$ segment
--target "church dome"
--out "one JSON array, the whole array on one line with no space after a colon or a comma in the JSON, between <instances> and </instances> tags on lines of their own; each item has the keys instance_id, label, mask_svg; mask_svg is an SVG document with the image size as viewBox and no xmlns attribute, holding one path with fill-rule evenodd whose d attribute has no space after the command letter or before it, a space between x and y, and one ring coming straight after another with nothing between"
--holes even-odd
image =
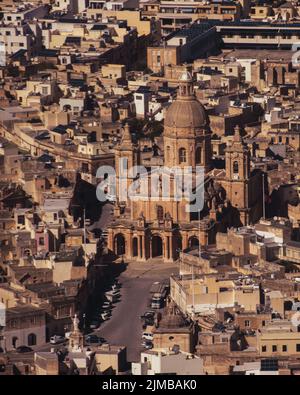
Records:
<instances>
[{"instance_id":1,"label":"church dome","mask_svg":"<svg viewBox=\"0 0 300 395\"><path fill-rule=\"evenodd\" d=\"M171 104L166 113L164 124L165 127L175 128L203 128L208 125L208 121L206 111L203 105L198 101L193 93L192 81L188 74L184 74L180 80L178 95L175 101Z\"/></svg>"},{"instance_id":2,"label":"church dome","mask_svg":"<svg viewBox=\"0 0 300 395\"><path fill-rule=\"evenodd\" d=\"M176 307L174 302L171 302L165 309L165 310L164 314L159 324L160 329L161 328L168 329L172 329L184 327L186 326L185 323L184 319L182 315Z\"/></svg>"},{"instance_id":3,"label":"church dome","mask_svg":"<svg viewBox=\"0 0 300 395\"><path fill-rule=\"evenodd\" d=\"M199 128L207 126L207 119L206 112L204 108L200 102L195 98L190 100L182 100L178 99L173 102L167 111L165 119L164 125L168 127L189 128Z\"/></svg>"}]
</instances>

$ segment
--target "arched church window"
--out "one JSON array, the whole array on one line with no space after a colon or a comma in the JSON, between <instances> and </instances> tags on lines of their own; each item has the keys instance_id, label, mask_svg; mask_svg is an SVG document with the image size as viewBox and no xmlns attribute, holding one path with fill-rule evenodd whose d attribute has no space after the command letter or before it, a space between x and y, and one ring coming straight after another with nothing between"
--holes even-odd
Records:
<instances>
[{"instance_id":1,"label":"arched church window","mask_svg":"<svg viewBox=\"0 0 300 395\"><path fill-rule=\"evenodd\" d=\"M163 207L161 206L157 206L157 218L160 222L161 221L163 220L164 212Z\"/></svg>"},{"instance_id":2,"label":"arched church window","mask_svg":"<svg viewBox=\"0 0 300 395\"><path fill-rule=\"evenodd\" d=\"M186 161L186 149L184 148L180 148L179 151L179 163L185 163Z\"/></svg>"},{"instance_id":3,"label":"arched church window","mask_svg":"<svg viewBox=\"0 0 300 395\"><path fill-rule=\"evenodd\" d=\"M199 147L196 149L195 158L196 164L200 164L201 162L201 147Z\"/></svg>"},{"instance_id":4,"label":"arched church window","mask_svg":"<svg viewBox=\"0 0 300 395\"><path fill-rule=\"evenodd\" d=\"M234 161L233 166L233 173L235 174L239 172L239 166L237 161Z\"/></svg>"}]
</instances>

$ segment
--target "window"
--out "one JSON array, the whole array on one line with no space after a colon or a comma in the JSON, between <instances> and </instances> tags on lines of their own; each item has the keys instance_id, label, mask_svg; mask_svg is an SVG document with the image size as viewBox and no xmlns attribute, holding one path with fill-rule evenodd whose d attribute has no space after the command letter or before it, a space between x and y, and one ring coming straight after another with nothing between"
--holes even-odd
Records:
<instances>
[{"instance_id":1,"label":"window","mask_svg":"<svg viewBox=\"0 0 300 395\"><path fill-rule=\"evenodd\" d=\"M58 215L56 214L58 213L54 213L53 216L54 220L57 220Z\"/></svg>"},{"instance_id":2,"label":"window","mask_svg":"<svg viewBox=\"0 0 300 395\"><path fill-rule=\"evenodd\" d=\"M184 148L180 148L179 151L179 163L185 163L186 161L186 149Z\"/></svg>"},{"instance_id":3,"label":"window","mask_svg":"<svg viewBox=\"0 0 300 395\"><path fill-rule=\"evenodd\" d=\"M136 95L135 99L136 97L136 100L143 100L143 96L141 95Z\"/></svg>"},{"instance_id":4,"label":"window","mask_svg":"<svg viewBox=\"0 0 300 395\"><path fill-rule=\"evenodd\" d=\"M88 173L89 170L88 163L82 163L82 172L84 173Z\"/></svg>"},{"instance_id":5,"label":"window","mask_svg":"<svg viewBox=\"0 0 300 395\"><path fill-rule=\"evenodd\" d=\"M157 219L161 221L162 219L163 221L163 216L164 212L163 211L163 207L161 206L157 206Z\"/></svg>"},{"instance_id":6,"label":"window","mask_svg":"<svg viewBox=\"0 0 300 395\"><path fill-rule=\"evenodd\" d=\"M296 344L296 351L299 352L300 352L300 344Z\"/></svg>"},{"instance_id":7,"label":"window","mask_svg":"<svg viewBox=\"0 0 300 395\"><path fill-rule=\"evenodd\" d=\"M196 152L195 158L196 164L200 164L201 162L201 147L197 147Z\"/></svg>"},{"instance_id":8,"label":"window","mask_svg":"<svg viewBox=\"0 0 300 395\"><path fill-rule=\"evenodd\" d=\"M282 351L285 352L287 352L287 345L283 345L282 347Z\"/></svg>"},{"instance_id":9,"label":"window","mask_svg":"<svg viewBox=\"0 0 300 395\"><path fill-rule=\"evenodd\" d=\"M36 345L37 341L36 336L34 333L32 333L28 335L28 346L32 346Z\"/></svg>"},{"instance_id":10,"label":"window","mask_svg":"<svg viewBox=\"0 0 300 395\"><path fill-rule=\"evenodd\" d=\"M233 173L236 174L239 172L239 166L237 161L234 161L233 166Z\"/></svg>"},{"instance_id":11,"label":"window","mask_svg":"<svg viewBox=\"0 0 300 395\"><path fill-rule=\"evenodd\" d=\"M161 59L160 55L158 55L157 58L157 63L160 63Z\"/></svg>"},{"instance_id":12,"label":"window","mask_svg":"<svg viewBox=\"0 0 300 395\"><path fill-rule=\"evenodd\" d=\"M267 351L267 347L266 346L262 346L262 350L260 351L265 352Z\"/></svg>"},{"instance_id":13,"label":"window","mask_svg":"<svg viewBox=\"0 0 300 395\"><path fill-rule=\"evenodd\" d=\"M250 327L250 321L249 320L245 320L245 327Z\"/></svg>"},{"instance_id":14,"label":"window","mask_svg":"<svg viewBox=\"0 0 300 395\"><path fill-rule=\"evenodd\" d=\"M44 245L45 244L44 239L45 238L41 237L39 239L39 245Z\"/></svg>"},{"instance_id":15,"label":"window","mask_svg":"<svg viewBox=\"0 0 300 395\"><path fill-rule=\"evenodd\" d=\"M262 326L265 326L265 320L262 321Z\"/></svg>"},{"instance_id":16,"label":"window","mask_svg":"<svg viewBox=\"0 0 300 395\"><path fill-rule=\"evenodd\" d=\"M42 94L44 95L48 95L48 87L42 87Z\"/></svg>"},{"instance_id":17,"label":"window","mask_svg":"<svg viewBox=\"0 0 300 395\"><path fill-rule=\"evenodd\" d=\"M277 347L278 346L274 345L272 347L272 352L277 352Z\"/></svg>"},{"instance_id":18,"label":"window","mask_svg":"<svg viewBox=\"0 0 300 395\"><path fill-rule=\"evenodd\" d=\"M17 220L18 222L18 224L20 224L24 225L25 223L25 216L23 215L19 215Z\"/></svg>"},{"instance_id":19,"label":"window","mask_svg":"<svg viewBox=\"0 0 300 395\"><path fill-rule=\"evenodd\" d=\"M12 320L11 322L11 326L12 328L16 328L17 326L17 320Z\"/></svg>"}]
</instances>

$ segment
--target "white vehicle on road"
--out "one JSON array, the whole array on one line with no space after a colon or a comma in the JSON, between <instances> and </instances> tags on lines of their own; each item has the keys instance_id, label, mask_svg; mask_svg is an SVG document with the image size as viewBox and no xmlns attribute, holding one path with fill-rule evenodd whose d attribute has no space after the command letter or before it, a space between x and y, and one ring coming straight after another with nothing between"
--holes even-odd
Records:
<instances>
[{"instance_id":1,"label":"white vehicle on road","mask_svg":"<svg viewBox=\"0 0 300 395\"><path fill-rule=\"evenodd\" d=\"M105 312L101 314L101 317L103 321L104 321L108 320L111 316L110 310L109 312Z\"/></svg>"},{"instance_id":2,"label":"white vehicle on road","mask_svg":"<svg viewBox=\"0 0 300 395\"><path fill-rule=\"evenodd\" d=\"M106 291L105 295L108 301L112 302L112 303L116 301L117 301L120 296L120 294L119 290L112 290L107 292Z\"/></svg>"},{"instance_id":3,"label":"white vehicle on road","mask_svg":"<svg viewBox=\"0 0 300 395\"><path fill-rule=\"evenodd\" d=\"M152 333L144 332L142 336L142 339L148 340L152 341L153 339L153 335Z\"/></svg>"},{"instance_id":4,"label":"white vehicle on road","mask_svg":"<svg viewBox=\"0 0 300 395\"><path fill-rule=\"evenodd\" d=\"M111 309L112 307L112 303L110 302L104 302L101 308L104 310Z\"/></svg>"},{"instance_id":5,"label":"white vehicle on road","mask_svg":"<svg viewBox=\"0 0 300 395\"><path fill-rule=\"evenodd\" d=\"M58 344L64 342L66 340L65 337L57 335L55 335L50 338L50 343L53 344Z\"/></svg>"}]
</instances>

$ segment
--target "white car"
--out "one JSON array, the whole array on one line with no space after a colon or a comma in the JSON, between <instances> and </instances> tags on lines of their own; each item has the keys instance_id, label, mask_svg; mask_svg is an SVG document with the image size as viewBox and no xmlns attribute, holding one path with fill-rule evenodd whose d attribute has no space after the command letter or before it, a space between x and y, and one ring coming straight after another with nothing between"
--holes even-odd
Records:
<instances>
[{"instance_id":1,"label":"white car","mask_svg":"<svg viewBox=\"0 0 300 395\"><path fill-rule=\"evenodd\" d=\"M113 284L111 290L114 291L119 291L120 285L118 284Z\"/></svg>"},{"instance_id":2,"label":"white car","mask_svg":"<svg viewBox=\"0 0 300 395\"><path fill-rule=\"evenodd\" d=\"M105 295L107 296L109 295L110 297L110 295L114 296L118 296L120 295L120 291L117 289L113 289L111 290L106 292Z\"/></svg>"},{"instance_id":3,"label":"white car","mask_svg":"<svg viewBox=\"0 0 300 395\"><path fill-rule=\"evenodd\" d=\"M105 312L101 314L101 317L103 321L105 321L109 319L111 315L111 313L109 312Z\"/></svg>"},{"instance_id":4,"label":"white car","mask_svg":"<svg viewBox=\"0 0 300 395\"><path fill-rule=\"evenodd\" d=\"M53 344L58 344L64 342L66 340L65 337L57 335L55 335L50 338L50 343Z\"/></svg>"},{"instance_id":5,"label":"white car","mask_svg":"<svg viewBox=\"0 0 300 395\"><path fill-rule=\"evenodd\" d=\"M112 307L112 303L110 302L107 302L103 303L103 304L101 308L103 309L101 310L110 310Z\"/></svg>"},{"instance_id":6,"label":"white car","mask_svg":"<svg viewBox=\"0 0 300 395\"><path fill-rule=\"evenodd\" d=\"M152 341L153 339L153 334L151 333L144 332L142 336L142 339L148 340Z\"/></svg>"}]
</instances>

